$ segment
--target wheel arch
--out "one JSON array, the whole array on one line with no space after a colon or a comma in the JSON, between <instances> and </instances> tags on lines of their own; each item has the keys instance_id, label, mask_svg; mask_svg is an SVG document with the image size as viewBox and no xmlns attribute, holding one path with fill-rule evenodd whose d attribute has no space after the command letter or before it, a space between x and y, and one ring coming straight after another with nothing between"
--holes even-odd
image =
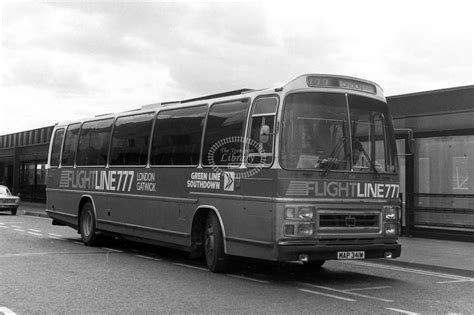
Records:
<instances>
[{"instance_id":1,"label":"wheel arch","mask_svg":"<svg viewBox=\"0 0 474 315\"><path fill-rule=\"evenodd\" d=\"M92 196L90 195L82 195L80 199L77 212L78 213L77 220L78 218L77 225L79 234L80 232L80 222L82 214L82 210L85 203L90 202L92 205L93 211L96 219L97 217L97 213L95 203Z\"/></svg>"},{"instance_id":2,"label":"wheel arch","mask_svg":"<svg viewBox=\"0 0 474 315\"><path fill-rule=\"evenodd\" d=\"M203 234L203 231L206 218L210 213L214 213L218 218L221 229L223 235L224 247L224 251L227 255L227 250L226 233L224 223L221 215L219 211L216 207L209 205L201 205L195 209L192 221L191 230L191 248L195 247L198 244L202 242L201 238Z\"/></svg>"}]
</instances>

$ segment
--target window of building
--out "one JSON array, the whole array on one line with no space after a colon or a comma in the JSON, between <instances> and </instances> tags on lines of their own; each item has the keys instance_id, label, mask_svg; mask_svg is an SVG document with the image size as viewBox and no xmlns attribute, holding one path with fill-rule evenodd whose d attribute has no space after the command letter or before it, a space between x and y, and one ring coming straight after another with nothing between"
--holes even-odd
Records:
<instances>
[{"instance_id":1,"label":"window of building","mask_svg":"<svg viewBox=\"0 0 474 315\"><path fill-rule=\"evenodd\" d=\"M146 114L142 114L120 117L115 121L111 147L110 159L109 163L112 165L146 165L151 132L154 117L154 113L148 113Z\"/></svg>"},{"instance_id":2,"label":"window of building","mask_svg":"<svg viewBox=\"0 0 474 315\"><path fill-rule=\"evenodd\" d=\"M53 166L59 166L61 147L62 143L64 134L64 129L57 129L54 135L52 148L50 165ZM31 132L30 135L32 134Z\"/></svg>"},{"instance_id":3,"label":"window of building","mask_svg":"<svg viewBox=\"0 0 474 315\"><path fill-rule=\"evenodd\" d=\"M150 159L150 164L155 165L197 165L199 162L199 156L204 122L207 109L207 105L163 111L158 114L154 128L152 149Z\"/></svg>"},{"instance_id":4,"label":"window of building","mask_svg":"<svg viewBox=\"0 0 474 315\"><path fill-rule=\"evenodd\" d=\"M107 157L109 144L110 134L113 121L111 118L107 120L101 120L88 122L84 123L81 129L76 160L76 165L105 165L107 161Z\"/></svg>"},{"instance_id":5,"label":"window of building","mask_svg":"<svg viewBox=\"0 0 474 315\"><path fill-rule=\"evenodd\" d=\"M474 225L474 215L469 215L470 211L474 206L474 159L470 158L474 155L474 135L452 136L426 138L417 138L415 151L414 182L414 225L443 227L443 229L458 228L467 228L471 229Z\"/></svg>"},{"instance_id":6,"label":"window of building","mask_svg":"<svg viewBox=\"0 0 474 315\"><path fill-rule=\"evenodd\" d=\"M64 143L61 164L63 166L73 166L74 164L75 156L79 134L80 127L79 123L75 124L69 125L68 129L67 129Z\"/></svg>"},{"instance_id":7,"label":"window of building","mask_svg":"<svg viewBox=\"0 0 474 315\"><path fill-rule=\"evenodd\" d=\"M21 164L20 175L20 186L31 186L35 185L35 174L36 176L35 162L24 162Z\"/></svg>"},{"instance_id":8,"label":"window of building","mask_svg":"<svg viewBox=\"0 0 474 315\"><path fill-rule=\"evenodd\" d=\"M39 185L46 185L46 165L44 162L42 163L38 161L36 163L36 184Z\"/></svg>"},{"instance_id":9,"label":"window of building","mask_svg":"<svg viewBox=\"0 0 474 315\"><path fill-rule=\"evenodd\" d=\"M433 194L474 194L474 159L470 157L474 156L474 136L445 136L447 137L424 138L417 139L415 151L417 154L415 161L415 191L416 193Z\"/></svg>"},{"instance_id":10,"label":"window of building","mask_svg":"<svg viewBox=\"0 0 474 315\"><path fill-rule=\"evenodd\" d=\"M213 104L210 109L207 122L202 157L202 161L203 165L240 165L242 161L242 157L243 143L242 139L244 131L245 120L249 106L249 99L244 99L221 103Z\"/></svg>"}]
</instances>

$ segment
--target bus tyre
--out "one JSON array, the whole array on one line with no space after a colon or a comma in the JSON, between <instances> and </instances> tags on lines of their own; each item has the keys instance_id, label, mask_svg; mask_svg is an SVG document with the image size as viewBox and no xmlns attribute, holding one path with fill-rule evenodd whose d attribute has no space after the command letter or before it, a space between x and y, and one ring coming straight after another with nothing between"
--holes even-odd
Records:
<instances>
[{"instance_id":1,"label":"bus tyre","mask_svg":"<svg viewBox=\"0 0 474 315\"><path fill-rule=\"evenodd\" d=\"M16 209L11 209L11 213L12 215L16 215L17 213L17 209L15 208Z\"/></svg>"},{"instance_id":2,"label":"bus tyre","mask_svg":"<svg viewBox=\"0 0 474 315\"><path fill-rule=\"evenodd\" d=\"M98 237L96 231L96 220L95 215L92 204L90 202L86 202L82 208L80 219L80 230L81 238L84 244L88 246L94 246L97 242Z\"/></svg>"},{"instance_id":3,"label":"bus tyre","mask_svg":"<svg viewBox=\"0 0 474 315\"><path fill-rule=\"evenodd\" d=\"M222 230L218 219L216 214L212 213L207 216L205 225L204 236L204 250L206 262L209 270L216 273L225 271L227 264L227 258L224 251L224 242Z\"/></svg>"}]
</instances>

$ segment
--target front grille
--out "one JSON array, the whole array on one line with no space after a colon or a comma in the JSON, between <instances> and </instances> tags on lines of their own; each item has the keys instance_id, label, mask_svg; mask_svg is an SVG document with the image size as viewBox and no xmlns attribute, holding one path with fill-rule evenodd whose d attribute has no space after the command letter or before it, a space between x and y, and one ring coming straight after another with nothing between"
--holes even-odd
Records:
<instances>
[{"instance_id":1,"label":"front grille","mask_svg":"<svg viewBox=\"0 0 474 315\"><path fill-rule=\"evenodd\" d=\"M359 211L323 210L318 212L318 224L319 230L327 231L332 230L336 231L358 232L379 231L380 227L380 211Z\"/></svg>"},{"instance_id":2,"label":"front grille","mask_svg":"<svg viewBox=\"0 0 474 315\"><path fill-rule=\"evenodd\" d=\"M375 214L364 215L362 214L357 215L351 214L325 214L320 216L320 227L378 227L379 216Z\"/></svg>"}]
</instances>

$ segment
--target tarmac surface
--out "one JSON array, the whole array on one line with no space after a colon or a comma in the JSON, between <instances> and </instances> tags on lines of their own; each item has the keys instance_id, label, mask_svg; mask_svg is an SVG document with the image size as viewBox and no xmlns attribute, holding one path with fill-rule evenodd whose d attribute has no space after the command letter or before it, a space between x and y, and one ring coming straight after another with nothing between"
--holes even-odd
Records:
<instances>
[{"instance_id":1,"label":"tarmac surface","mask_svg":"<svg viewBox=\"0 0 474 315\"><path fill-rule=\"evenodd\" d=\"M407 237L403 236L398 239L402 246L402 250L401 257L391 260L378 260L376 261L394 265L406 266L410 265L414 267L433 270L447 269L461 270L467 273L468 276L474 277L474 242L439 240L422 238ZM37 203L22 202L18 210L18 214L29 215L44 217L48 217L45 211L45 204Z\"/></svg>"}]
</instances>

